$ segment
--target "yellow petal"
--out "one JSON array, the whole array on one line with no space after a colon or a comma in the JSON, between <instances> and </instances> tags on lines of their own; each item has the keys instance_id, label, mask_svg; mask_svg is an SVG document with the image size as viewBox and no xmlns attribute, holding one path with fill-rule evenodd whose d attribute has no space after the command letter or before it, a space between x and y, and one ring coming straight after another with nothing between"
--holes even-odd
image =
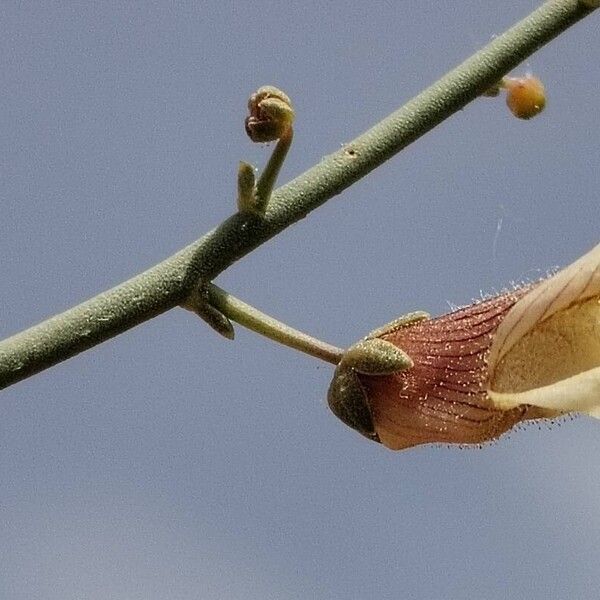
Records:
<instances>
[{"instance_id":1,"label":"yellow petal","mask_svg":"<svg viewBox=\"0 0 600 600\"><path fill-rule=\"evenodd\" d=\"M600 244L571 265L536 286L514 305L498 328L489 355L490 376L488 394L498 408L508 409L521 405L533 405L547 410L549 415L573 411L584 412L600 417Z\"/></svg>"}]
</instances>

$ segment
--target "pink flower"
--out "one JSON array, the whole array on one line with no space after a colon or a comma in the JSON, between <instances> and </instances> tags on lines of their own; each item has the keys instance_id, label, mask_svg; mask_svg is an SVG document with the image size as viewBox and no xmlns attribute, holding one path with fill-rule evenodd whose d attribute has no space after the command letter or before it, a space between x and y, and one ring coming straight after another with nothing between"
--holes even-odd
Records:
<instances>
[{"instance_id":1,"label":"pink flower","mask_svg":"<svg viewBox=\"0 0 600 600\"><path fill-rule=\"evenodd\" d=\"M392 449L401 449L420 444L439 442L443 443L476 444L495 439L521 421L556 416L571 411L584 412L600 418L600 244L563 270L541 282L485 300L443 316L409 323L377 336L402 350L412 361L412 366L392 374L370 375L352 369L352 376L361 388L367 416L358 428L362 433ZM335 406L330 389L330 406L340 416L340 406ZM357 408L344 406L343 411Z\"/></svg>"}]
</instances>

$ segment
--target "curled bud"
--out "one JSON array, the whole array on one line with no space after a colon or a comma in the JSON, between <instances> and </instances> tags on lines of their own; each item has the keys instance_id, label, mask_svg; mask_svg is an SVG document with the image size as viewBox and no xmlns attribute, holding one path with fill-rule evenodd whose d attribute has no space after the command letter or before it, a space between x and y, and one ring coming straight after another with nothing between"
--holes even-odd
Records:
<instances>
[{"instance_id":1,"label":"curled bud","mask_svg":"<svg viewBox=\"0 0 600 600\"><path fill-rule=\"evenodd\" d=\"M268 142L281 138L293 123L295 114L289 97L279 89L272 86L263 86L250 96L248 103L249 115L245 121L245 128L248 135L253 142Z\"/></svg>"},{"instance_id":2,"label":"curled bud","mask_svg":"<svg viewBox=\"0 0 600 600\"><path fill-rule=\"evenodd\" d=\"M527 76L518 78L506 77L502 80L501 86L507 91L506 102L509 109L517 118L524 119L529 119L540 113L544 108L546 103L545 88L541 81L536 77L527 74Z\"/></svg>"},{"instance_id":3,"label":"curled bud","mask_svg":"<svg viewBox=\"0 0 600 600\"><path fill-rule=\"evenodd\" d=\"M600 249L600 244L571 265L546 280L489 299L437 318L414 320L375 333L377 339L387 341L402 350L411 359L396 372L383 374L360 371L342 358L336 370L329 395L329 403L336 415L368 438L396 450L429 443L480 444L497 438L518 423L532 419L551 418L570 412L583 412L600 419Z\"/></svg>"}]
</instances>

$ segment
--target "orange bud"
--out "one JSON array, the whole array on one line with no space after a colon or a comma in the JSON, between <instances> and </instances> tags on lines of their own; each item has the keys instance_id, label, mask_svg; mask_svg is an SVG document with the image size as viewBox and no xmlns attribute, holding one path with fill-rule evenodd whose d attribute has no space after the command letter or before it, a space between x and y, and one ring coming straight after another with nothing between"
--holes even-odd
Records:
<instances>
[{"instance_id":1,"label":"orange bud","mask_svg":"<svg viewBox=\"0 0 600 600\"><path fill-rule=\"evenodd\" d=\"M537 115L544 109L546 102L545 89L541 81L537 78L530 75L526 75L528 76L515 78L505 77L502 81L502 86L507 92L506 103L510 110L517 118L524 119L529 119Z\"/></svg>"}]
</instances>

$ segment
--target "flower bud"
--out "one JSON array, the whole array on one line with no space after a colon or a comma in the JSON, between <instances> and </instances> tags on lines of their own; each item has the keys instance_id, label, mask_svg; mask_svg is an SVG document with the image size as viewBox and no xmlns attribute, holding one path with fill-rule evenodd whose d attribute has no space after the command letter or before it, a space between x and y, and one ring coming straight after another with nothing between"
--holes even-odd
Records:
<instances>
[{"instance_id":1,"label":"flower bud","mask_svg":"<svg viewBox=\"0 0 600 600\"><path fill-rule=\"evenodd\" d=\"M279 89L272 86L263 86L250 96L248 103L249 115L245 121L245 128L248 135L253 142L268 142L281 138L293 122L295 114L289 97Z\"/></svg>"},{"instance_id":2,"label":"flower bud","mask_svg":"<svg viewBox=\"0 0 600 600\"><path fill-rule=\"evenodd\" d=\"M502 87L507 90L506 102L509 109L517 118L524 119L529 119L537 115L544 109L546 102L545 89L541 81L537 78L530 75L526 75L528 76L516 78L505 77L502 81Z\"/></svg>"}]
</instances>

